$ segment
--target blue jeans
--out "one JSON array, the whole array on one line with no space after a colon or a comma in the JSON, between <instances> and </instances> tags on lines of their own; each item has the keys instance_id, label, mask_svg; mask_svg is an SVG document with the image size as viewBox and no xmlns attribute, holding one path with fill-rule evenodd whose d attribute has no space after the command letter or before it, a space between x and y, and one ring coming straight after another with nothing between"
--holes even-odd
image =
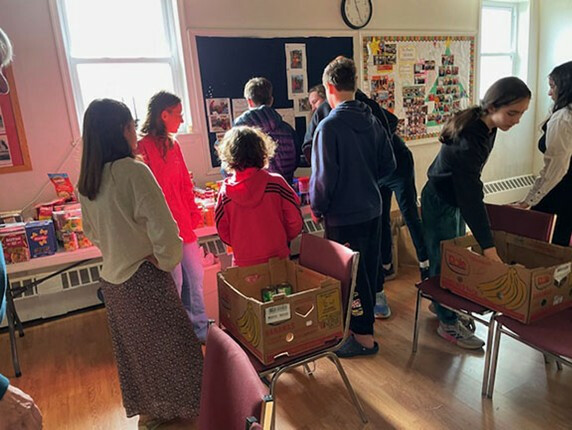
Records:
<instances>
[{"instance_id":1,"label":"blue jeans","mask_svg":"<svg viewBox=\"0 0 572 430\"><path fill-rule=\"evenodd\" d=\"M195 333L200 342L206 342L208 319L205 310L203 292L203 283L204 271L200 252L200 248L197 241L183 244L183 257L181 262L171 273L181 300L192 324Z\"/></svg>"},{"instance_id":2,"label":"blue jeans","mask_svg":"<svg viewBox=\"0 0 572 430\"><path fill-rule=\"evenodd\" d=\"M459 208L451 206L440 197L430 185L427 185L423 188L421 196L422 218L428 252L430 263L430 276L435 276L440 274L441 262L441 241L451 239L466 235L466 226L464 221L461 216ZM439 320L446 324L455 324L458 318L456 313L442 307L438 303L434 302Z\"/></svg>"},{"instance_id":3,"label":"blue jeans","mask_svg":"<svg viewBox=\"0 0 572 430\"><path fill-rule=\"evenodd\" d=\"M390 220L391 204L392 193L395 193L396 199L401 213L411 235L412 241L415 247L419 263L428 259L428 253L424 238L424 234L422 224L419 215L417 203L417 193L415 183L413 158L410 151L407 155L403 154L399 160L399 165L397 169L388 179L384 180L383 184L380 188L382 199L382 215L381 226L382 230L381 261L384 265L392 263L392 240Z\"/></svg>"}]
</instances>

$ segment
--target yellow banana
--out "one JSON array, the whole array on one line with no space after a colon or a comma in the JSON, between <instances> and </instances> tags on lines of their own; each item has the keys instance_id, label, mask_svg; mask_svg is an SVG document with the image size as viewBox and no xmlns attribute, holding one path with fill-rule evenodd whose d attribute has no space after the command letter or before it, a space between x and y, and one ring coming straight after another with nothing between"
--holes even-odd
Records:
<instances>
[{"instance_id":1,"label":"yellow banana","mask_svg":"<svg viewBox=\"0 0 572 430\"><path fill-rule=\"evenodd\" d=\"M519 308L524 302L526 298L525 290L526 284L519 278L517 270L511 266L503 275L491 281L485 283L481 283L478 287L483 297L495 304L501 304L507 308L513 310Z\"/></svg>"}]
</instances>

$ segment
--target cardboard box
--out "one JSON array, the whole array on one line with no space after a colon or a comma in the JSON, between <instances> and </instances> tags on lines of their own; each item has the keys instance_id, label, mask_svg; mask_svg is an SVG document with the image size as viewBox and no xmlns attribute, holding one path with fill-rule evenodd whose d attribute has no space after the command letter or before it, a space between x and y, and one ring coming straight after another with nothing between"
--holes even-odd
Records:
<instances>
[{"instance_id":1,"label":"cardboard box","mask_svg":"<svg viewBox=\"0 0 572 430\"><path fill-rule=\"evenodd\" d=\"M271 259L268 263L249 267L231 267L218 274L219 309L220 321L230 333L264 364L270 364L282 355L295 356L320 346L333 339L340 339L343 335L343 323L340 281L303 267L286 259ZM271 302L261 302L261 291L271 285L277 285L286 282L293 287L293 293L287 296L283 294L276 295Z\"/></svg>"},{"instance_id":2,"label":"cardboard box","mask_svg":"<svg viewBox=\"0 0 572 430\"><path fill-rule=\"evenodd\" d=\"M476 253L471 248L481 253L475 240L471 235L442 242L441 286L488 308L501 312L507 316L524 323L528 323L553 314L572 306L572 248L559 246L502 232L494 232L495 244L500 257L505 263L495 262Z\"/></svg>"}]
</instances>

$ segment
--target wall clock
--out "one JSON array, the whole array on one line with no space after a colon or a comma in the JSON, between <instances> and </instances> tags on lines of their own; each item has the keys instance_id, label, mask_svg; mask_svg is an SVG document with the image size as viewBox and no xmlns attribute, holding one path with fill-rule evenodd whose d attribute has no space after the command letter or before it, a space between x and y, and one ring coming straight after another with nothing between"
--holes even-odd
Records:
<instances>
[{"instance_id":1,"label":"wall clock","mask_svg":"<svg viewBox=\"0 0 572 430\"><path fill-rule=\"evenodd\" d=\"M372 0L342 0L341 5L341 13L344 21L351 29L360 29L366 26L371 19L373 10Z\"/></svg>"}]
</instances>

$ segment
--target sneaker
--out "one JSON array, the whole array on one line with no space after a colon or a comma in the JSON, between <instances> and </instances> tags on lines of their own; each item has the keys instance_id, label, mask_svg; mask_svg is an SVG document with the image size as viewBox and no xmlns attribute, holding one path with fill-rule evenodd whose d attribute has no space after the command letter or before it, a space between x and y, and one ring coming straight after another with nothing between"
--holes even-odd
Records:
<instances>
[{"instance_id":1,"label":"sneaker","mask_svg":"<svg viewBox=\"0 0 572 430\"><path fill-rule=\"evenodd\" d=\"M473 333L476 331L476 326L474 318L462 313L457 313L459 321L470 331ZM435 315L437 315L437 311L434 302L431 302L428 308L430 312L434 314Z\"/></svg>"},{"instance_id":2,"label":"sneaker","mask_svg":"<svg viewBox=\"0 0 572 430\"><path fill-rule=\"evenodd\" d=\"M338 357L343 358L348 358L358 356L363 356L372 355L376 354L379 350L379 344L375 341L373 348L367 348L362 345L357 341L352 334L344 343L335 353Z\"/></svg>"},{"instance_id":3,"label":"sneaker","mask_svg":"<svg viewBox=\"0 0 572 430\"><path fill-rule=\"evenodd\" d=\"M441 322L437 330L438 335L450 342L462 348L469 349L479 349L484 346L485 342L476 336L459 321L454 324L449 325Z\"/></svg>"},{"instance_id":4,"label":"sneaker","mask_svg":"<svg viewBox=\"0 0 572 430\"><path fill-rule=\"evenodd\" d=\"M384 291L376 294L376 303L374 307L374 312L375 318L382 319L388 319L391 315L391 310L388 304L386 296Z\"/></svg>"},{"instance_id":5,"label":"sneaker","mask_svg":"<svg viewBox=\"0 0 572 430\"><path fill-rule=\"evenodd\" d=\"M383 275L384 277L384 281L387 281L392 280L396 278L396 275L395 270L393 264L391 264L389 269L387 269L382 266Z\"/></svg>"},{"instance_id":6,"label":"sneaker","mask_svg":"<svg viewBox=\"0 0 572 430\"><path fill-rule=\"evenodd\" d=\"M474 318L465 314L459 313L458 318L462 325L464 325L467 329L473 333L476 331L476 326Z\"/></svg>"},{"instance_id":7,"label":"sneaker","mask_svg":"<svg viewBox=\"0 0 572 430\"><path fill-rule=\"evenodd\" d=\"M421 281L428 279L430 277L429 272L429 267L424 267L426 268L420 268L420 277Z\"/></svg>"}]
</instances>

